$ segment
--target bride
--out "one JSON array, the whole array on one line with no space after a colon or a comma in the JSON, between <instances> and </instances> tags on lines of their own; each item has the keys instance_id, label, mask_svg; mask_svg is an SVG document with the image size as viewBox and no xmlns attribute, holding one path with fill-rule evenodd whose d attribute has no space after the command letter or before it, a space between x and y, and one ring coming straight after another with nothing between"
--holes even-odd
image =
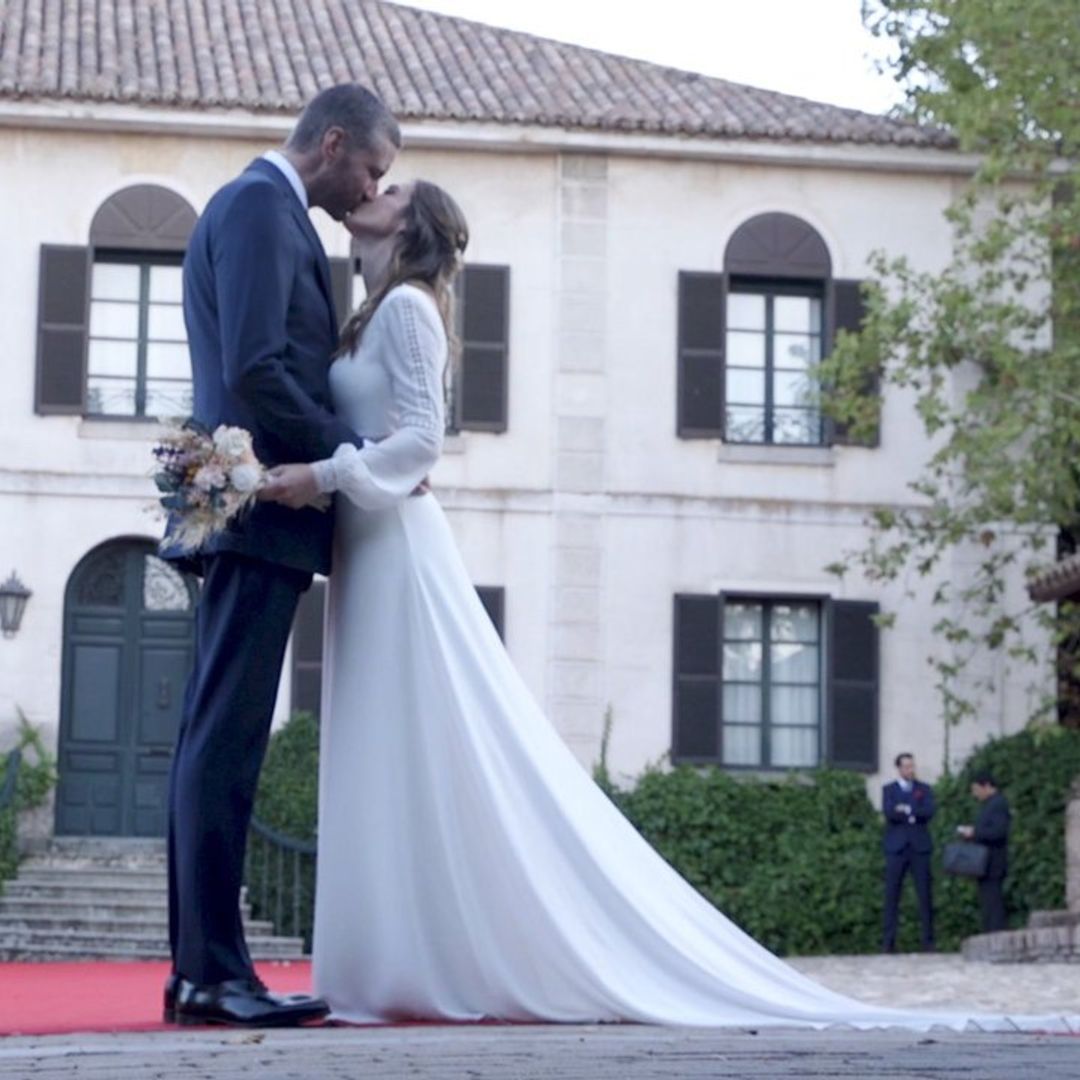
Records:
<instances>
[{"instance_id":1,"label":"bride","mask_svg":"<svg viewBox=\"0 0 1080 1080\"><path fill-rule=\"evenodd\" d=\"M313 469L320 491L338 494L334 570L329 585L320 759L319 848L313 955L314 987L340 1020L362 1022L405 1020L633 1021L663 1024L745 1026L889 1025L1069 1028L1077 1019L989 1017L943 1011L903 1011L859 1003L817 985L759 945L698 894L652 849L591 780L550 725L515 670L472 587L442 510L423 481L440 456L444 429L444 372L453 325L451 287L469 236L456 202L434 184L421 181L393 187L353 212L346 223L359 243L368 298L346 325L330 379L337 413L369 440L362 449L342 444L331 459L275 471Z\"/></svg>"}]
</instances>

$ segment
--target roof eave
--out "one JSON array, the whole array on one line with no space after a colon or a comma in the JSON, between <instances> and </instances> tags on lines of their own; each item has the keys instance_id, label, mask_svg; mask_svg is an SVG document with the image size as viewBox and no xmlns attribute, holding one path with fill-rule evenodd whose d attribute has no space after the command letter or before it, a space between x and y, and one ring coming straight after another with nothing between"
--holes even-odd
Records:
<instances>
[{"instance_id":1,"label":"roof eave","mask_svg":"<svg viewBox=\"0 0 1080 1080\"><path fill-rule=\"evenodd\" d=\"M524 123L512 124L487 121L403 118L402 131L407 147L431 149L463 149L475 152L569 152L709 160L901 172L971 174L978 168L978 157L951 149L930 146L811 140L719 137L715 135L601 130ZM0 100L0 127L112 132L216 138L225 137L280 142L296 122L294 114L241 109L202 109L67 99L54 100L9 98Z\"/></svg>"}]
</instances>

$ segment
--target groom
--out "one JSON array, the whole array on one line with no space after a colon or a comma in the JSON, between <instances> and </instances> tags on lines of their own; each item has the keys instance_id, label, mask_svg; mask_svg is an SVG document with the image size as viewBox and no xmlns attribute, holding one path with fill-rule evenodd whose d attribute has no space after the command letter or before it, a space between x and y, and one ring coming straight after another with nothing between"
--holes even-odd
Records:
<instances>
[{"instance_id":1,"label":"groom","mask_svg":"<svg viewBox=\"0 0 1080 1080\"><path fill-rule=\"evenodd\" d=\"M165 1020L259 1026L291 1025L326 1016L328 1006L316 999L272 996L256 976L243 934L239 903L247 833L287 642L299 595L310 586L313 572L329 572L333 514L264 502L189 559L165 541L164 555L187 563L205 578L196 613L195 656L171 770L168 831L170 943L174 967L165 989ZM342 443L361 440L329 411L328 370L342 314L334 311L328 261L307 212L316 205L340 222L352 208L375 197L379 180L394 161L401 140L397 123L380 100L360 85L327 88L308 104L282 150L266 153L212 197L191 236L184 266L184 314L193 368L195 419L211 429L222 423L249 429L258 458L266 465L326 458ZM316 493L286 489L276 480L272 496L293 507L310 502Z\"/></svg>"}]
</instances>

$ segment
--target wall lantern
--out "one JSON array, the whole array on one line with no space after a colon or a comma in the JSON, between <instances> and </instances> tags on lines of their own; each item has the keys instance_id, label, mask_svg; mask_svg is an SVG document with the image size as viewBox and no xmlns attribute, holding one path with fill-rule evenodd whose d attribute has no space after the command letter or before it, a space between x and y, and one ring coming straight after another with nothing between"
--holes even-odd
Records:
<instances>
[{"instance_id":1,"label":"wall lantern","mask_svg":"<svg viewBox=\"0 0 1080 1080\"><path fill-rule=\"evenodd\" d=\"M19 579L13 571L9 578L0 587L0 628L5 637L14 637L20 626L27 602L32 593Z\"/></svg>"}]
</instances>

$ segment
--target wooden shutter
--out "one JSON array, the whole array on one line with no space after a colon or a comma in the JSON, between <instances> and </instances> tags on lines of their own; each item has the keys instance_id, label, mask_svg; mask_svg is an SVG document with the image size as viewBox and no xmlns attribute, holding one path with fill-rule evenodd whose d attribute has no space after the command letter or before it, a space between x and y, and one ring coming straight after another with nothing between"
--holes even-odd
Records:
<instances>
[{"instance_id":1,"label":"wooden shutter","mask_svg":"<svg viewBox=\"0 0 1080 1080\"><path fill-rule=\"evenodd\" d=\"M333 257L329 259L332 293L335 310L336 325L340 328L352 313L352 302L354 274L354 260L350 258Z\"/></svg>"},{"instance_id":2,"label":"wooden shutter","mask_svg":"<svg viewBox=\"0 0 1080 1080\"><path fill-rule=\"evenodd\" d=\"M38 414L81 414L85 411L86 389L86 362L89 298L89 253L86 247L42 245L40 253L38 327L35 410Z\"/></svg>"},{"instance_id":3,"label":"wooden shutter","mask_svg":"<svg viewBox=\"0 0 1080 1080\"><path fill-rule=\"evenodd\" d=\"M675 763L715 761L719 758L719 741L721 686L720 653L720 602L716 596L700 595L677 595L675 599L674 622L674 677L672 758Z\"/></svg>"},{"instance_id":4,"label":"wooden shutter","mask_svg":"<svg viewBox=\"0 0 1080 1080\"><path fill-rule=\"evenodd\" d=\"M879 630L874 620L880 607L874 602L834 600L827 605L827 695L828 725L827 744L829 765L870 772L878 770L879 697Z\"/></svg>"},{"instance_id":5,"label":"wooden shutter","mask_svg":"<svg viewBox=\"0 0 1080 1080\"><path fill-rule=\"evenodd\" d=\"M505 266L475 266L466 266L459 279L460 297L461 354L454 395L455 425L458 430L502 432L508 428L508 407L509 268Z\"/></svg>"},{"instance_id":6,"label":"wooden shutter","mask_svg":"<svg viewBox=\"0 0 1080 1080\"><path fill-rule=\"evenodd\" d=\"M500 586L476 586L477 594L500 638L505 641L505 589Z\"/></svg>"},{"instance_id":7,"label":"wooden shutter","mask_svg":"<svg viewBox=\"0 0 1080 1080\"><path fill-rule=\"evenodd\" d=\"M863 282L856 280L833 280L831 289L832 323L830 338L834 341L837 330L845 330L856 334L861 329L865 316L865 306L861 287ZM831 423L831 442L840 445L857 445L874 448L880 444L880 402L878 402L879 417L872 433L866 438L856 439L848 431L845 425L835 422ZM880 393L880 379L876 373L867 379L866 394L877 399Z\"/></svg>"},{"instance_id":8,"label":"wooden shutter","mask_svg":"<svg viewBox=\"0 0 1080 1080\"><path fill-rule=\"evenodd\" d=\"M304 711L319 715L321 706L321 680L323 653L323 635L326 581L314 580L308 590L301 595L293 625L292 648L291 706L293 712Z\"/></svg>"},{"instance_id":9,"label":"wooden shutter","mask_svg":"<svg viewBox=\"0 0 1080 1080\"><path fill-rule=\"evenodd\" d=\"M677 435L682 438L717 438L723 435L724 389L724 358L726 285L724 275L715 273L679 272L678 281L677 385Z\"/></svg>"}]
</instances>

